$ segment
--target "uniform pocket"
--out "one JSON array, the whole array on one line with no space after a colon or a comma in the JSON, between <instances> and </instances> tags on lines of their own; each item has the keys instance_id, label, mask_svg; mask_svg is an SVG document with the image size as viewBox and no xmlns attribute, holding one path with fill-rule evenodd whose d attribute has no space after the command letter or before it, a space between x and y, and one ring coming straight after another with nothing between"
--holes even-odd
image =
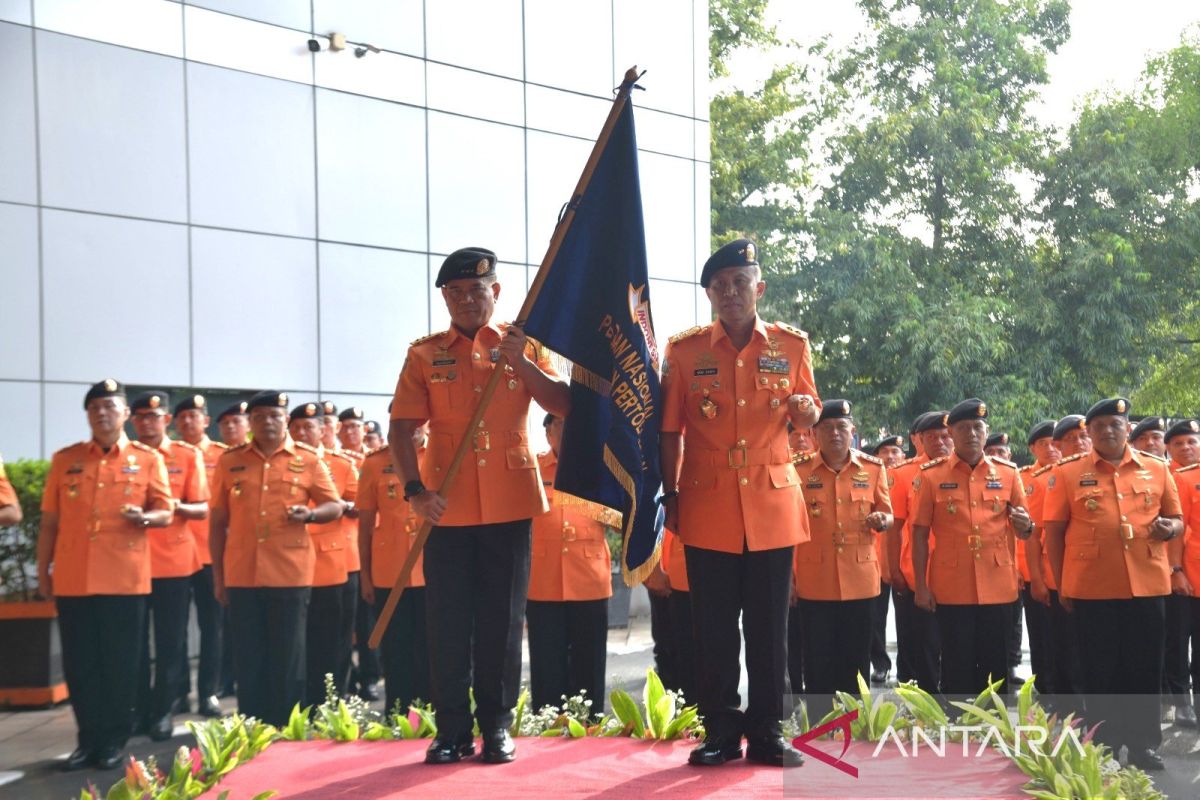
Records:
<instances>
[{"instance_id":1,"label":"uniform pocket","mask_svg":"<svg viewBox=\"0 0 1200 800\"><path fill-rule=\"evenodd\" d=\"M790 487L799 485L799 480L794 464L788 463L786 464L776 464L768 465L768 470L773 488L777 489Z\"/></svg>"},{"instance_id":2,"label":"uniform pocket","mask_svg":"<svg viewBox=\"0 0 1200 800\"><path fill-rule=\"evenodd\" d=\"M536 463L527 446L514 446L506 448L506 460L508 468L513 469L533 469Z\"/></svg>"},{"instance_id":3,"label":"uniform pocket","mask_svg":"<svg viewBox=\"0 0 1200 800\"><path fill-rule=\"evenodd\" d=\"M796 560L802 563L821 563L823 559L822 548L818 545L811 542L796 544Z\"/></svg>"},{"instance_id":4,"label":"uniform pocket","mask_svg":"<svg viewBox=\"0 0 1200 800\"><path fill-rule=\"evenodd\" d=\"M861 545L857 547L857 562L862 563L875 562L877 559L877 555L873 545Z\"/></svg>"},{"instance_id":5,"label":"uniform pocket","mask_svg":"<svg viewBox=\"0 0 1200 800\"><path fill-rule=\"evenodd\" d=\"M1099 558L1099 544L1077 544L1069 547L1067 557L1077 560L1095 560Z\"/></svg>"}]
</instances>

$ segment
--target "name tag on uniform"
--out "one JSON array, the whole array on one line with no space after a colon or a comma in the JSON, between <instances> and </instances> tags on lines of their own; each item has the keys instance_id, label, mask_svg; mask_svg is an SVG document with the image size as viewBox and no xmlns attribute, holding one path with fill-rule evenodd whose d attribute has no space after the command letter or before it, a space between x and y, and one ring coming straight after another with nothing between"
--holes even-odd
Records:
<instances>
[{"instance_id":1,"label":"name tag on uniform","mask_svg":"<svg viewBox=\"0 0 1200 800\"><path fill-rule=\"evenodd\" d=\"M140 465L132 464L121 468L121 472L124 474L135 474L140 472Z\"/></svg>"},{"instance_id":2,"label":"name tag on uniform","mask_svg":"<svg viewBox=\"0 0 1200 800\"><path fill-rule=\"evenodd\" d=\"M238 472L242 472L246 470L246 467L243 465L238 465L230 468L228 472L234 473Z\"/></svg>"},{"instance_id":3,"label":"name tag on uniform","mask_svg":"<svg viewBox=\"0 0 1200 800\"><path fill-rule=\"evenodd\" d=\"M852 488L866 489L870 488L868 483L862 482L852 482Z\"/></svg>"},{"instance_id":4,"label":"name tag on uniform","mask_svg":"<svg viewBox=\"0 0 1200 800\"><path fill-rule=\"evenodd\" d=\"M762 372L778 374L788 374L790 371L790 363L788 358L781 357L777 358L766 356L758 356L758 371Z\"/></svg>"},{"instance_id":5,"label":"name tag on uniform","mask_svg":"<svg viewBox=\"0 0 1200 800\"><path fill-rule=\"evenodd\" d=\"M442 358L433 360L432 366L436 367L451 366L455 366L458 361L454 358Z\"/></svg>"},{"instance_id":6,"label":"name tag on uniform","mask_svg":"<svg viewBox=\"0 0 1200 800\"><path fill-rule=\"evenodd\" d=\"M182 468L175 467L173 468L168 468L168 474L180 474L183 472Z\"/></svg>"},{"instance_id":7,"label":"name tag on uniform","mask_svg":"<svg viewBox=\"0 0 1200 800\"><path fill-rule=\"evenodd\" d=\"M1098 486L1098 481L1094 479L1089 480L1081 480L1079 484L1081 486Z\"/></svg>"},{"instance_id":8,"label":"name tag on uniform","mask_svg":"<svg viewBox=\"0 0 1200 800\"><path fill-rule=\"evenodd\" d=\"M388 466L383 468L382 472L389 474L395 474L395 469L393 465Z\"/></svg>"},{"instance_id":9,"label":"name tag on uniform","mask_svg":"<svg viewBox=\"0 0 1200 800\"><path fill-rule=\"evenodd\" d=\"M811 482L806 484L806 488L812 488L817 489L824 488L823 483L818 481L816 482Z\"/></svg>"},{"instance_id":10,"label":"name tag on uniform","mask_svg":"<svg viewBox=\"0 0 1200 800\"><path fill-rule=\"evenodd\" d=\"M707 368L699 368L694 370L693 375L696 376L712 376L718 374L718 369L714 367L709 367Z\"/></svg>"},{"instance_id":11,"label":"name tag on uniform","mask_svg":"<svg viewBox=\"0 0 1200 800\"><path fill-rule=\"evenodd\" d=\"M958 483L942 483L939 485L939 489L947 490L948 489L955 489L959 488Z\"/></svg>"},{"instance_id":12,"label":"name tag on uniform","mask_svg":"<svg viewBox=\"0 0 1200 800\"><path fill-rule=\"evenodd\" d=\"M993 481L987 481L985 485L985 489L1002 489L1002 483L997 480Z\"/></svg>"},{"instance_id":13,"label":"name tag on uniform","mask_svg":"<svg viewBox=\"0 0 1200 800\"><path fill-rule=\"evenodd\" d=\"M74 466L67 470L66 474L70 475L79 474L83 473L83 468L80 466Z\"/></svg>"}]
</instances>

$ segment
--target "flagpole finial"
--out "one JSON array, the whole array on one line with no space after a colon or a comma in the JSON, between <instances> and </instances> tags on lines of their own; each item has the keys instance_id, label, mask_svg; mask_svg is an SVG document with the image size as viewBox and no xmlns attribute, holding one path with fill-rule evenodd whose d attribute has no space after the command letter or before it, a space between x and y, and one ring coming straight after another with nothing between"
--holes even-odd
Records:
<instances>
[{"instance_id":1,"label":"flagpole finial","mask_svg":"<svg viewBox=\"0 0 1200 800\"><path fill-rule=\"evenodd\" d=\"M625 72L624 82L629 83L635 82L640 76L636 64Z\"/></svg>"}]
</instances>

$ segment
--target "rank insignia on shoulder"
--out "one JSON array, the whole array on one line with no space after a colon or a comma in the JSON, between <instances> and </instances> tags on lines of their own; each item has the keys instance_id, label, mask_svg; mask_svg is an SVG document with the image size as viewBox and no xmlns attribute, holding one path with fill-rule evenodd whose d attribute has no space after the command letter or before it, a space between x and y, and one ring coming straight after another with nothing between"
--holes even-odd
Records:
<instances>
[{"instance_id":1,"label":"rank insignia on shoulder","mask_svg":"<svg viewBox=\"0 0 1200 800\"><path fill-rule=\"evenodd\" d=\"M931 460L920 466L922 470L926 470L943 463L948 459L948 456L944 456L939 458Z\"/></svg>"},{"instance_id":2,"label":"rank insignia on shoulder","mask_svg":"<svg viewBox=\"0 0 1200 800\"><path fill-rule=\"evenodd\" d=\"M1200 463L1197 463L1182 467L1174 471L1178 474L1194 470L1200 467Z\"/></svg>"},{"instance_id":3,"label":"rank insignia on shoulder","mask_svg":"<svg viewBox=\"0 0 1200 800\"><path fill-rule=\"evenodd\" d=\"M669 343L673 344L700 332L705 329L699 326L695 326L691 328L676 334L669 338Z\"/></svg>"},{"instance_id":4,"label":"rank insignia on shoulder","mask_svg":"<svg viewBox=\"0 0 1200 800\"><path fill-rule=\"evenodd\" d=\"M441 336L444 335L444 332L435 332L419 338L411 342L409 346L417 346L423 344Z\"/></svg>"},{"instance_id":5,"label":"rank insignia on shoulder","mask_svg":"<svg viewBox=\"0 0 1200 800\"><path fill-rule=\"evenodd\" d=\"M778 320L775 324L778 329L803 339L808 339L808 335L805 331Z\"/></svg>"},{"instance_id":6,"label":"rank insignia on shoulder","mask_svg":"<svg viewBox=\"0 0 1200 800\"><path fill-rule=\"evenodd\" d=\"M883 461L877 457L871 455L860 451L856 451L857 456L864 461L878 465L883 465Z\"/></svg>"}]
</instances>

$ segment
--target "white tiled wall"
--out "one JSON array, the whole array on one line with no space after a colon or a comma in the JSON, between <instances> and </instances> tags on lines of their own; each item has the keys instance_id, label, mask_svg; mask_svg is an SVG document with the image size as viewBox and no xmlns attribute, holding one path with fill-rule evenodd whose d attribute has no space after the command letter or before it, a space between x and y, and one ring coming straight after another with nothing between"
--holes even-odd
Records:
<instances>
[{"instance_id":1,"label":"white tiled wall","mask_svg":"<svg viewBox=\"0 0 1200 800\"><path fill-rule=\"evenodd\" d=\"M0 450L7 459L44 456L87 433L80 400L88 384L110 375L130 384L251 390L268 386L362 408L382 422L407 342L447 324L446 309L432 281L445 254L464 245L487 246L501 256L499 318L514 317L627 66L648 70L635 97L655 319L661 339L697 321L696 275L708 249L707 5L699 0L579 0L187 0L0 0L0 281L5 335L0 337L0 411ZM334 31L384 50L362 57L326 49ZM323 44L315 55L306 46L311 37Z\"/></svg>"}]
</instances>

